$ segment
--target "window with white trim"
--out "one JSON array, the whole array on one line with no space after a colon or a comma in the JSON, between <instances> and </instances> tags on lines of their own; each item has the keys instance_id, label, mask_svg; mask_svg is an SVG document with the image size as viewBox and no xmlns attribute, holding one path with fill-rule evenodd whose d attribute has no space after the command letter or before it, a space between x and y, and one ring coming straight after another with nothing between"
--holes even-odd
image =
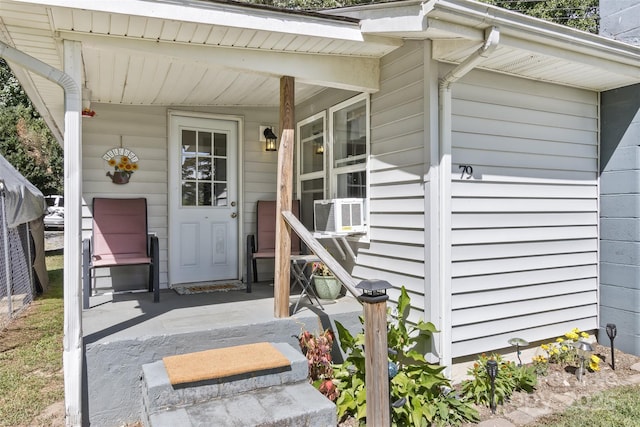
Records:
<instances>
[{"instance_id":1,"label":"window with white trim","mask_svg":"<svg viewBox=\"0 0 640 427\"><path fill-rule=\"evenodd\" d=\"M361 198L366 200L368 196L369 121L369 94L361 94L303 120L297 123L297 197L301 202L301 220L308 229L313 230L313 205L315 200L338 198Z\"/></svg>"}]
</instances>

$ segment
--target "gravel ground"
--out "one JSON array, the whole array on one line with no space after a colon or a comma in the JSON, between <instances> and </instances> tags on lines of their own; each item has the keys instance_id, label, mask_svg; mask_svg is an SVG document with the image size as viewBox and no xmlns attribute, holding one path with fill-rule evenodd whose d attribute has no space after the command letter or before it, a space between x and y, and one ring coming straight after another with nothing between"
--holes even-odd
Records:
<instances>
[{"instance_id":1,"label":"gravel ground","mask_svg":"<svg viewBox=\"0 0 640 427\"><path fill-rule=\"evenodd\" d=\"M64 245L63 239L64 239L64 231L45 231L45 251L49 251L62 249Z\"/></svg>"}]
</instances>

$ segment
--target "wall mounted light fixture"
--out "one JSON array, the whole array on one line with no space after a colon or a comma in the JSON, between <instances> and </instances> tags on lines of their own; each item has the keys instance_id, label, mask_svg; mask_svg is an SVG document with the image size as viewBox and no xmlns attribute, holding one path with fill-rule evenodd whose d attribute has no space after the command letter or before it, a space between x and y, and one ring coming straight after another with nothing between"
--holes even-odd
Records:
<instances>
[{"instance_id":1,"label":"wall mounted light fixture","mask_svg":"<svg viewBox=\"0 0 640 427\"><path fill-rule=\"evenodd\" d=\"M94 112L96 111L91 110L91 101L90 103L91 95L91 90L89 89L86 86L82 88L82 116L85 117L94 117L96 113Z\"/></svg>"},{"instance_id":2,"label":"wall mounted light fixture","mask_svg":"<svg viewBox=\"0 0 640 427\"><path fill-rule=\"evenodd\" d=\"M276 151L277 149L276 140L277 142L277 137L273 130L272 126L260 126L260 141L265 143L265 151Z\"/></svg>"}]
</instances>

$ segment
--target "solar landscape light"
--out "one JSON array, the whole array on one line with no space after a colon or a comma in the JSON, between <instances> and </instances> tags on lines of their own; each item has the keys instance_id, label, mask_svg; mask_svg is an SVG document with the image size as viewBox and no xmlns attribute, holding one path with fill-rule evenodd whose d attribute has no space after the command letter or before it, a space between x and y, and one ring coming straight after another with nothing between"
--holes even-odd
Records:
<instances>
[{"instance_id":1,"label":"solar landscape light","mask_svg":"<svg viewBox=\"0 0 640 427\"><path fill-rule=\"evenodd\" d=\"M498 364L496 360L491 359L487 361L486 366L487 373L490 379L491 383L490 409L494 415L496 411L495 392L495 380L497 376L498 372Z\"/></svg>"},{"instance_id":2,"label":"solar landscape light","mask_svg":"<svg viewBox=\"0 0 640 427\"><path fill-rule=\"evenodd\" d=\"M522 362L520 356L521 355L520 346L528 346L529 342L521 338L515 337L508 340L508 343L513 346L516 346L516 350L518 361L518 366L522 366Z\"/></svg>"},{"instance_id":3,"label":"solar landscape light","mask_svg":"<svg viewBox=\"0 0 640 427\"><path fill-rule=\"evenodd\" d=\"M388 298L387 293L387 289L393 288L389 282L382 280L362 280L356 287L357 289L361 289L363 293L360 297L360 300L367 302L375 302L386 301Z\"/></svg>"},{"instance_id":4,"label":"solar landscape light","mask_svg":"<svg viewBox=\"0 0 640 427\"><path fill-rule=\"evenodd\" d=\"M580 340L572 344L576 349L580 360L580 364L577 371L576 375L578 380L582 382L582 376L585 369L584 365L585 361L593 350L593 347L589 343L585 341Z\"/></svg>"},{"instance_id":5,"label":"solar landscape light","mask_svg":"<svg viewBox=\"0 0 640 427\"><path fill-rule=\"evenodd\" d=\"M606 332L610 340L611 344L611 365L613 370L615 370L614 346L614 338L616 337L617 333L617 329L615 324L609 323L606 326Z\"/></svg>"}]
</instances>

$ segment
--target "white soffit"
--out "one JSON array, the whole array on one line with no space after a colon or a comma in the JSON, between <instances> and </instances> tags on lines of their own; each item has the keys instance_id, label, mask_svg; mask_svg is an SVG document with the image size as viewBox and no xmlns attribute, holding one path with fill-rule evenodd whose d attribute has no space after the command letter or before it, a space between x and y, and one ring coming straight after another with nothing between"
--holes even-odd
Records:
<instances>
[{"instance_id":1,"label":"white soffit","mask_svg":"<svg viewBox=\"0 0 640 427\"><path fill-rule=\"evenodd\" d=\"M491 56L480 64L478 68L532 79L599 91L640 83L640 48L482 3L465 0L440 0L422 1L410 0L334 10L327 12L361 19L361 26L364 34L412 39L433 40L433 59L444 62L458 64L482 44L485 29L492 26L498 27L501 33L499 47Z\"/></svg>"},{"instance_id":2,"label":"white soffit","mask_svg":"<svg viewBox=\"0 0 640 427\"><path fill-rule=\"evenodd\" d=\"M209 1L121 0L0 0L0 38L8 44L57 68L62 69L62 39L81 41L86 86L91 90L91 101L132 105L197 106L254 106L275 107L279 105L279 79L283 74L296 77L296 98L299 103L328 87L371 92L376 91L379 83L378 59L403 44L399 39L362 35L357 22L352 19L326 17ZM63 125L64 106L61 88L14 66L14 71L41 114L60 136Z\"/></svg>"}]
</instances>

